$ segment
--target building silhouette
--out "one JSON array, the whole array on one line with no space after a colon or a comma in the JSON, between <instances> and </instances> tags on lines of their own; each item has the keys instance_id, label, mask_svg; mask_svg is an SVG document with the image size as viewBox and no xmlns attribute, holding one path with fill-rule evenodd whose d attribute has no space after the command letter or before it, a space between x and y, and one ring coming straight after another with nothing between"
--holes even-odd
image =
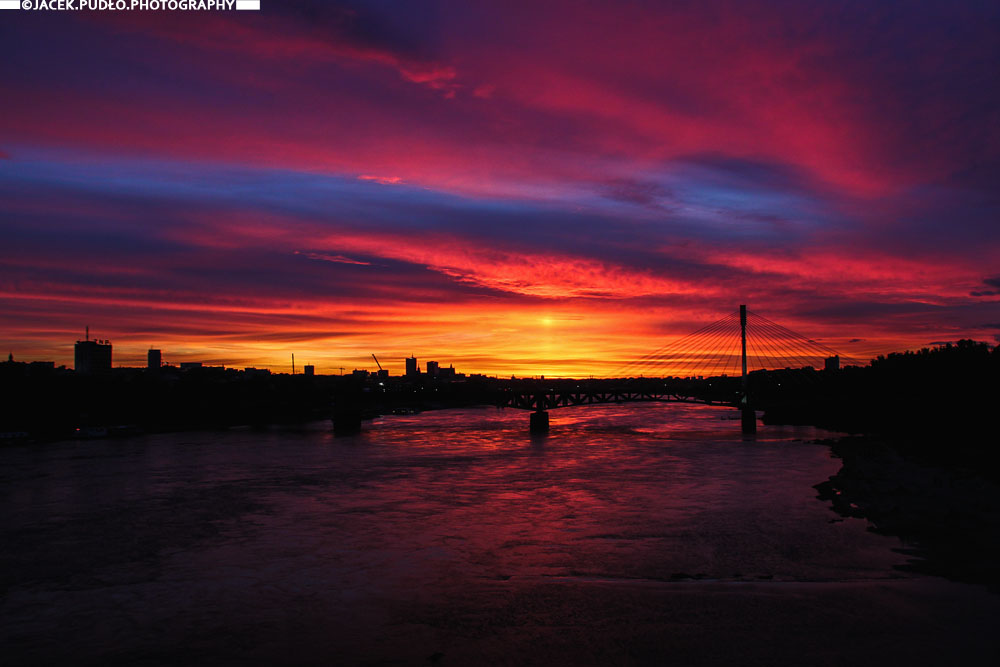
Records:
<instances>
[{"instance_id":1,"label":"building silhouette","mask_svg":"<svg viewBox=\"0 0 1000 667\"><path fill-rule=\"evenodd\" d=\"M824 369L828 371L835 371L839 370L840 366L840 359L839 355L835 355L825 359L824 364Z\"/></svg>"},{"instance_id":2,"label":"building silhouette","mask_svg":"<svg viewBox=\"0 0 1000 667\"><path fill-rule=\"evenodd\" d=\"M112 363L112 346L109 340L89 340L89 327L88 326L85 341L76 341L74 348L74 368L77 373L92 374L110 371Z\"/></svg>"},{"instance_id":3,"label":"building silhouette","mask_svg":"<svg viewBox=\"0 0 1000 667\"><path fill-rule=\"evenodd\" d=\"M419 369L417 365L417 357L408 357L405 361L405 373L407 377L414 377L419 376Z\"/></svg>"},{"instance_id":4,"label":"building silhouette","mask_svg":"<svg viewBox=\"0 0 1000 667\"><path fill-rule=\"evenodd\" d=\"M161 350L157 349L150 349L147 353L147 368L151 370L158 370L162 364Z\"/></svg>"},{"instance_id":5,"label":"building silhouette","mask_svg":"<svg viewBox=\"0 0 1000 667\"><path fill-rule=\"evenodd\" d=\"M427 361L426 364L426 371L429 376L433 377L437 377L439 373L439 363L436 361Z\"/></svg>"},{"instance_id":6,"label":"building silhouette","mask_svg":"<svg viewBox=\"0 0 1000 667\"><path fill-rule=\"evenodd\" d=\"M307 376L314 376L315 374L315 369L314 365L306 365L302 368L304 368L304 375Z\"/></svg>"}]
</instances>

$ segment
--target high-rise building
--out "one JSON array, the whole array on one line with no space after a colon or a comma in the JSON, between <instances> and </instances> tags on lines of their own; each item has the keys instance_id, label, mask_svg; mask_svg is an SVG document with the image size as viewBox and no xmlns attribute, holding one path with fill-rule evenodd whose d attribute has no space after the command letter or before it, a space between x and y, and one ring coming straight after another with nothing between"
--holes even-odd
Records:
<instances>
[{"instance_id":1,"label":"high-rise building","mask_svg":"<svg viewBox=\"0 0 1000 667\"><path fill-rule=\"evenodd\" d=\"M304 368L304 375L307 376L314 376L315 374L315 369L314 365L305 365Z\"/></svg>"},{"instance_id":2,"label":"high-rise building","mask_svg":"<svg viewBox=\"0 0 1000 667\"><path fill-rule=\"evenodd\" d=\"M439 373L439 363L436 361L427 361L426 364L426 371L429 376L433 377L437 377Z\"/></svg>"},{"instance_id":3,"label":"high-rise building","mask_svg":"<svg viewBox=\"0 0 1000 667\"><path fill-rule=\"evenodd\" d=\"M74 350L74 368L77 373L90 374L110 371L112 363L112 344L106 340L89 340L89 327L88 329L86 339L75 343Z\"/></svg>"},{"instance_id":4,"label":"high-rise building","mask_svg":"<svg viewBox=\"0 0 1000 667\"><path fill-rule=\"evenodd\" d=\"M161 350L157 349L150 349L147 353L147 368L150 370L158 370L162 364Z\"/></svg>"},{"instance_id":5,"label":"high-rise building","mask_svg":"<svg viewBox=\"0 0 1000 667\"><path fill-rule=\"evenodd\" d=\"M415 377L419 375L419 369L417 365L417 357L410 357L405 359L405 373L407 377Z\"/></svg>"},{"instance_id":6,"label":"high-rise building","mask_svg":"<svg viewBox=\"0 0 1000 667\"><path fill-rule=\"evenodd\" d=\"M826 357L824 366L825 370L830 371L835 371L839 370L840 366L840 360L839 355L835 355L827 358Z\"/></svg>"}]
</instances>

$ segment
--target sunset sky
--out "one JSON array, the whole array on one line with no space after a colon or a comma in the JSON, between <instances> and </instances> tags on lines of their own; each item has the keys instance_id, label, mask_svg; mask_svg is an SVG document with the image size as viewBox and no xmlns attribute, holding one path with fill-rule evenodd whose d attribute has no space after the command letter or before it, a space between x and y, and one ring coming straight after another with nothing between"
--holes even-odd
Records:
<instances>
[{"instance_id":1,"label":"sunset sky","mask_svg":"<svg viewBox=\"0 0 1000 667\"><path fill-rule=\"evenodd\" d=\"M739 304L855 357L970 337L995 343L1000 328L1000 2L671 1L667 2L338 2L263 0L261 12L0 12L0 343L19 360L44 359L72 365L72 344L85 333L113 340L115 365L142 365L148 347L162 348L164 359L288 370L290 355L324 373L373 367L371 352L395 375L409 354L470 372L565 375L603 374L737 309Z\"/></svg>"}]
</instances>

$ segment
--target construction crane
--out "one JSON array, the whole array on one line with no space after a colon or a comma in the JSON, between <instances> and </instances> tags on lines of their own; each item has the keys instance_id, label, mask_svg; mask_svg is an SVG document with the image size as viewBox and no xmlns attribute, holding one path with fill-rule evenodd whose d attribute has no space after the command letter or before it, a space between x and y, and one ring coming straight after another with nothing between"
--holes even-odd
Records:
<instances>
[{"instance_id":1,"label":"construction crane","mask_svg":"<svg viewBox=\"0 0 1000 667\"><path fill-rule=\"evenodd\" d=\"M372 356L376 363L380 371L383 370L377 358L373 352Z\"/></svg>"}]
</instances>

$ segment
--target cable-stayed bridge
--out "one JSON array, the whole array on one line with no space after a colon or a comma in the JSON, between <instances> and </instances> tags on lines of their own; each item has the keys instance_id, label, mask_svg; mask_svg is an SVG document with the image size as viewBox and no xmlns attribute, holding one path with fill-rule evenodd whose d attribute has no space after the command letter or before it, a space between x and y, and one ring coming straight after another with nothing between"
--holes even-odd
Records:
<instances>
[{"instance_id":1,"label":"cable-stayed bridge","mask_svg":"<svg viewBox=\"0 0 1000 667\"><path fill-rule=\"evenodd\" d=\"M532 411L530 423L531 431L542 432L548 430L548 410L563 407L608 403L645 402L683 402L733 406L742 410L742 427L744 434L756 431L756 418L750 390L750 374L759 371L807 369L825 369L839 366L841 362L853 364L857 362L814 340L753 312L742 305L738 310L627 364L603 379L586 381L523 380L504 393L499 402L501 406Z\"/></svg>"},{"instance_id":2,"label":"cable-stayed bridge","mask_svg":"<svg viewBox=\"0 0 1000 667\"><path fill-rule=\"evenodd\" d=\"M738 310L617 369L605 377L703 377L729 375L741 375L744 360L748 371L806 367L823 368L827 359L835 357L848 363L855 361L841 355L835 350L741 306ZM745 349L743 345L744 332L741 313L745 313Z\"/></svg>"}]
</instances>

